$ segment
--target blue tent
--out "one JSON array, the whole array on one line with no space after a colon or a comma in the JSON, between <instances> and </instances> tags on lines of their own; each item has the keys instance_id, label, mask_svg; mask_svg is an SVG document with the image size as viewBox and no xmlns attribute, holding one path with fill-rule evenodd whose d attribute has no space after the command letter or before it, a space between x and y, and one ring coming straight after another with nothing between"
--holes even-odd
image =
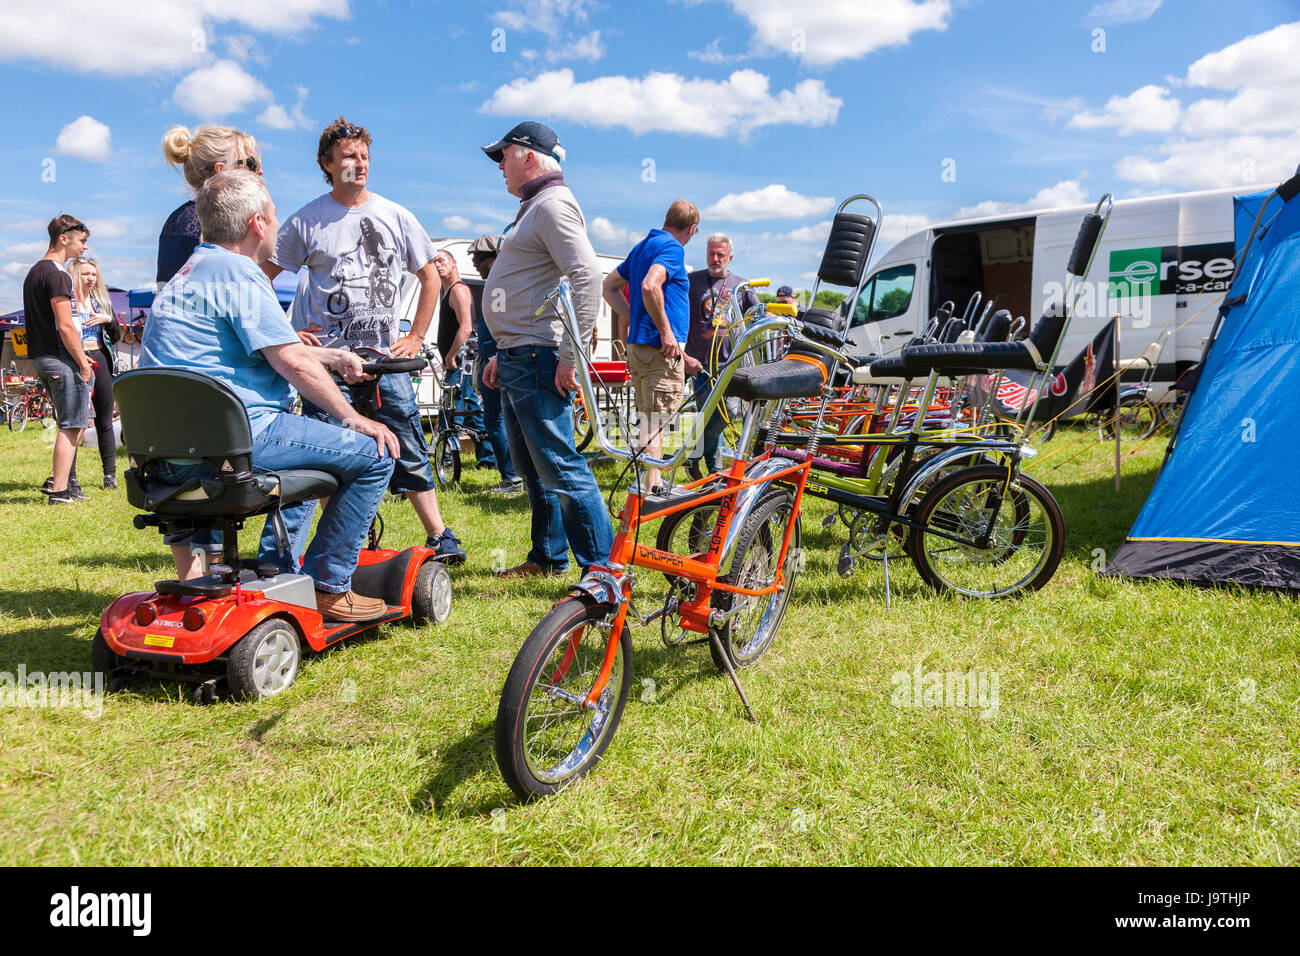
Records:
<instances>
[{"instance_id":1,"label":"blue tent","mask_svg":"<svg viewBox=\"0 0 1300 956\"><path fill-rule=\"evenodd\" d=\"M1258 230L1221 309L1221 322L1166 463L1127 539L1110 564L1110 573L1131 577L1166 578L1201 584L1235 584L1300 590L1300 508L1294 488L1296 455L1291 413L1293 397L1300 393L1300 200L1300 174L1265 197L1244 197L1238 206L1238 222L1248 215L1252 223L1262 201L1266 207Z\"/></svg>"}]
</instances>

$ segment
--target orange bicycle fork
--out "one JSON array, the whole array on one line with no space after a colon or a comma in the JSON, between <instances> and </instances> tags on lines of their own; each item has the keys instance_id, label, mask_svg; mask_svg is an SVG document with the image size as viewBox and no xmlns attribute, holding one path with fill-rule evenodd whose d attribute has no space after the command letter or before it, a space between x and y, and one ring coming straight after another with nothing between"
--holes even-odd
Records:
<instances>
[{"instance_id":1,"label":"orange bicycle fork","mask_svg":"<svg viewBox=\"0 0 1300 956\"><path fill-rule=\"evenodd\" d=\"M710 628L715 612L710 606L712 591L721 590L755 598L778 592L785 584L784 566L812 463L803 461L753 479L745 476L746 467L769 456L765 454L752 462L735 459L726 475L726 487L702 496L691 496L679 504L654 512L655 520L717 499L719 512L704 560L676 554L636 543L634 530L642 523L640 496L630 494L620 515L620 525L611 552L614 568L643 567L697 583L696 597L678 609L683 628L709 635L752 722L758 722L727 654L720 644L719 628ZM723 547L735 516L737 495L746 488L779 481L795 486L795 498L777 559L775 579L769 586L754 589L719 581L718 574ZM602 669L582 705L592 710L612 675L618 644L632 599L632 578L625 573L620 579L622 598L611 627ZM688 491L709 482L713 475L681 487Z\"/></svg>"}]
</instances>

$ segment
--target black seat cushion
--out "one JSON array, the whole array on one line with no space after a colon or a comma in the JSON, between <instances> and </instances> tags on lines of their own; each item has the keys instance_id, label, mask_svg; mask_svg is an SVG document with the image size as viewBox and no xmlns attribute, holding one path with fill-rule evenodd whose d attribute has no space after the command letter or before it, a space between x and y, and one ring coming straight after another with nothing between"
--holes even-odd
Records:
<instances>
[{"instance_id":1,"label":"black seat cushion","mask_svg":"<svg viewBox=\"0 0 1300 956\"><path fill-rule=\"evenodd\" d=\"M1010 369L1035 370L1037 365L1029 349L1022 342L1002 343L959 343L915 346L904 349L901 360L905 367L905 374L927 374L931 371L938 371L948 375L969 375L991 370Z\"/></svg>"},{"instance_id":2,"label":"black seat cushion","mask_svg":"<svg viewBox=\"0 0 1300 956\"><path fill-rule=\"evenodd\" d=\"M810 398L819 395L826 380L823 368L810 362L789 358L737 370L727 385L726 395L750 401L795 398Z\"/></svg>"},{"instance_id":3,"label":"black seat cushion","mask_svg":"<svg viewBox=\"0 0 1300 956\"><path fill-rule=\"evenodd\" d=\"M877 378L900 377L906 377L906 368L902 358L897 356L888 358L877 359L871 363L870 370L872 376Z\"/></svg>"}]
</instances>

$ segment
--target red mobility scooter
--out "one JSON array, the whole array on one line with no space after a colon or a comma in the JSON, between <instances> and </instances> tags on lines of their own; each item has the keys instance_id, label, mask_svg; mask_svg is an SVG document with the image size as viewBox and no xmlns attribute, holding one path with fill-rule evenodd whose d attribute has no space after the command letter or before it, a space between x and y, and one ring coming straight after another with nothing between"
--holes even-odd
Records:
<instances>
[{"instance_id":1,"label":"red mobility scooter","mask_svg":"<svg viewBox=\"0 0 1300 956\"><path fill-rule=\"evenodd\" d=\"M193 698L198 703L212 702L223 689L239 700L277 695L291 685L298 673L303 643L316 651L389 621L412 617L415 623L442 623L451 612L451 577L430 548L419 546L397 551L379 547L383 524L377 517L350 584L357 593L385 600L388 612L374 620L358 623L328 622L316 609L314 581L305 574L280 572L274 564L239 559L237 533L248 519L268 515L282 552L290 546L280 510L304 501L331 496L339 486L334 475L311 469L282 470L275 474L255 473L251 462L252 438L245 406L229 387L206 375L188 370L161 368L126 372L113 384L131 464L124 477L129 503L148 513L134 517L136 528L157 527L162 534L210 527L222 531L222 563L212 564L207 575L187 581L158 580L154 591L125 594L106 608L92 646L92 669L106 673L110 688L135 675L197 683ZM163 484L154 473L162 458L204 461L214 474L177 485ZM410 372L424 360L385 359L365 365L367 375ZM362 399L366 384L373 398L374 382L354 386L354 397Z\"/></svg>"}]
</instances>

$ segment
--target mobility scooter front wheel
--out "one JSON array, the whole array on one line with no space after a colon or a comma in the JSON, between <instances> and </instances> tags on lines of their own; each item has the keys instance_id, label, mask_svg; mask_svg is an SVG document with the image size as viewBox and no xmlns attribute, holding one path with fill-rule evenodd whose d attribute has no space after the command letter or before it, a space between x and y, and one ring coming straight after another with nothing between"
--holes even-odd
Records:
<instances>
[{"instance_id":1,"label":"mobility scooter front wheel","mask_svg":"<svg viewBox=\"0 0 1300 956\"><path fill-rule=\"evenodd\" d=\"M296 678L301 658L301 641L295 626L283 618L273 617L260 623L236 643L230 652L227 664L227 684L234 699L253 700L273 696L287 689Z\"/></svg>"}]
</instances>

